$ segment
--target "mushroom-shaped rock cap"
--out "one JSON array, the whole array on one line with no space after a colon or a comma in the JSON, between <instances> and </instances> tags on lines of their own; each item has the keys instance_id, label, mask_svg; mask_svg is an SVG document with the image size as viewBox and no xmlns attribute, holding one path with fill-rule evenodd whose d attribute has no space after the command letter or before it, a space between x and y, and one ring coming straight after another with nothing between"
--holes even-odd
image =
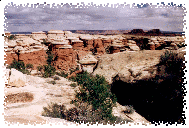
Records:
<instances>
[{"instance_id":1,"label":"mushroom-shaped rock cap","mask_svg":"<svg viewBox=\"0 0 189 128\"><path fill-rule=\"evenodd\" d=\"M80 43L84 42L78 39L74 39L76 40L72 40L71 42L82 42Z\"/></svg>"},{"instance_id":2,"label":"mushroom-shaped rock cap","mask_svg":"<svg viewBox=\"0 0 189 128\"><path fill-rule=\"evenodd\" d=\"M79 63L84 64L96 64L98 60L93 57L95 56L88 54L83 58L83 59L79 61Z\"/></svg>"},{"instance_id":3,"label":"mushroom-shaped rock cap","mask_svg":"<svg viewBox=\"0 0 189 128\"><path fill-rule=\"evenodd\" d=\"M41 31L37 32L32 32L32 34L47 34L45 32Z\"/></svg>"},{"instance_id":4,"label":"mushroom-shaped rock cap","mask_svg":"<svg viewBox=\"0 0 189 128\"><path fill-rule=\"evenodd\" d=\"M87 40L92 40L94 38L90 35L83 35L79 37L82 39Z\"/></svg>"},{"instance_id":5,"label":"mushroom-shaped rock cap","mask_svg":"<svg viewBox=\"0 0 189 128\"><path fill-rule=\"evenodd\" d=\"M74 34L70 31L64 31L65 34Z\"/></svg>"},{"instance_id":6,"label":"mushroom-shaped rock cap","mask_svg":"<svg viewBox=\"0 0 189 128\"><path fill-rule=\"evenodd\" d=\"M159 44L159 42L158 41L154 41L155 44Z\"/></svg>"},{"instance_id":7,"label":"mushroom-shaped rock cap","mask_svg":"<svg viewBox=\"0 0 189 128\"><path fill-rule=\"evenodd\" d=\"M64 44L62 45L67 44L70 42L67 40L53 40L55 41L51 43L55 45L58 44L59 45L60 44Z\"/></svg>"},{"instance_id":8,"label":"mushroom-shaped rock cap","mask_svg":"<svg viewBox=\"0 0 189 128\"><path fill-rule=\"evenodd\" d=\"M114 40L114 42L118 43L122 43L122 41L118 40Z\"/></svg>"},{"instance_id":9,"label":"mushroom-shaped rock cap","mask_svg":"<svg viewBox=\"0 0 189 128\"><path fill-rule=\"evenodd\" d=\"M155 38L150 38L151 41L157 41L157 39Z\"/></svg>"},{"instance_id":10,"label":"mushroom-shaped rock cap","mask_svg":"<svg viewBox=\"0 0 189 128\"><path fill-rule=\"evenodd\" d=\"M48 34L63 34L65 33L61 30L52 30L48 31Z\"/></svg>"},{"instance_id":11,"label":"mushroom-shaped rock cap","mask_svg":"<svg viewBox=\"0 0 189 128\"><path fill-rule=\"evenodd\" d=\"M66 38L72 40L77 40L78 39L79 41L79 38L72 36Z\"/></svg>"},{"instance_id":12,"label":"mushroom-shaped rock cap","mask_svg":"<svg viewBox=\"0 0 189 128\"><path fill-rule=\"evenodd\" d=\"M65 46L64 44L61 48L60 46L59 49L68 49L72 48L72 46L67 44Z\"/></svg>"},{"instance_id":13,"label":"mushroom-shaped rock cap","mask_svg":"<svg viewBox=\"0 0 189 128\"><path fill-rule=\"evenodd\" d=\"M118 43L114 43L109 46L116 47L124 47L124 45Z\"/></svg>"},{"instance_id":14,"label":"mushroom-shaped rock cap","mask_svg":"<svg viewBox=\"0 0 189 128\"><path fill-rule=\"evenodd\" d=\"M150 45L156 45L152 42L147 43Z\"/></svg>"}]
</instances>

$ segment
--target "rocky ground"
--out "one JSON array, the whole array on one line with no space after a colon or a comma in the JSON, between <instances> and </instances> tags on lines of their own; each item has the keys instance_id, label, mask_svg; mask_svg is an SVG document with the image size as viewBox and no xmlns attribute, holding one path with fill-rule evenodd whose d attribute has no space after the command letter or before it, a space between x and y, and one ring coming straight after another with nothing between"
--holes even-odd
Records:
<instances>
[{"instance_id":1,"label":"rocky ground","mask_svg":"<svg viewBox=\"0 0 189 128\"><path fill-rule=\"evenodd\" d=\"M25 97L24 101L23 103L21 99L24 97L19 97L11 99L7 100L4 105L5 105L4 116L6 122L9 123L14 124L18 122L21 123L28 124L38 124L55 123L57 122L62 123L66 125L67 124L74 123L63 119L58 119L47 117L42 116L43 107L46 107L52 103L63 104L65 105L67 109L68 109L75 106L71 104L70 105L70 101L74 99L75 94L75 90L79 90L76 86L75 88L70 86L72 82L67 80L66 78L60 77L60 80L56 80L56 84L50 84L48 83L54 79L52 78L42 78L38 76L34 76L22 74L26 77L25 85L22 87L5 87L5 94L7 97L16 94L22 94L26 92L33 96L33 100L27 99L29 97ZM117 107L113 107L113 113L114 115L130 121L134 123L140 122L149 123L145 118L141 117L138 113L134 112L131 114L124 114L123 111L127 109L117 103Z\"/></svg>"},{"instance_id":2,"label":"rocky ground","mask_svg":"<svg viewBox=\"0 0 189 128\"><path fill-rule=\"evenodd\" d=\"M4 110L5 116L5 120L9 122L14 122L14 123L18 122L23 123L27 123L31 120L31 123L37 122L38 123L44 123L48 120L50 120L50 118L48 118L41 116L43 109L43 107L45 107L49 104L54 103L63 104L68 108L73 107L70 103L71 100L74 99L75 89L77 89L70 86L69 85L71 82L66 79L62 77L59 78L61 78L55 85L51 84L48 82L54 79L50 78L43 78L35 76L26 75L26 82L24 87L13 87L5 88L5 96L27 92L33 95L34 99L30 102L26 102L10 103L9 102L5 103L5 112ZM66 122L62 118L61 122Z\"/></svg>"}]
</instances>

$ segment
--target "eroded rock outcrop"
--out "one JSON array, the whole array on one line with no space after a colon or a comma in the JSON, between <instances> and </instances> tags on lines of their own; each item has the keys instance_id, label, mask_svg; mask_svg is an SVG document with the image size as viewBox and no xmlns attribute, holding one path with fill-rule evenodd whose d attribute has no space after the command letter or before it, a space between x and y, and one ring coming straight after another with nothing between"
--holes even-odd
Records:
<instances>
[{"instance_id":1,"label":"eroded rock outcrop","mask_svg":"<svg viewBox=\"0 0 189 128\"><path fill-rule=\"evenodd\" d=\"M83 71L88 71L86 72L92 73L94 68L96 65L98 60L96 59L95 58L93 55L88 54L84 56L84 58L83 56L81 60L79 60L79 62L81 65Z\"/></svg>"},{"instance_id":2,"label":"eroded rock outcrop","mask_svg":"<svg viewBox=\"0 0 189 128\"><path fill-rule=\"evenodd\" d=\"M37 67L37 66L41 65L46 64L46 58L47 56L46 51L42 50L38 50L40 51L22 52L20 52L19 58L18 55L15 53L6 53L5 59L6 63L7 64L11 64L13 60L22 61L26 64L33 64L35 70Z\"/></svg>"},{"instance_id":3,"label":"eroded rock outcrop","mask_svg":"<svg viewBox=\"0 0 189 128\"><path fill-rule=\"evenodd\" d=\"M96 56L100 56L106 53L112 53L112 54L121 52L126 51L139 51L140 49L147 50L160 50L162 49L177 50L179 45L180 46L184 44L184 39L178 36L176 37L162 37L164 36L147 37L143 38L143 37L128 36L122 35L101 35L79 34L73 33L69 31L55 30L50 30L47 35L45 32L34 32L31 34L26 35L22 34L16 34L15 39L11 40L5 37L5 48L7 56L5 59L9 65L14 59L24 61L25 64L30 63L34 65L35 69L37 65L46 63L46 56L47 58L46 50L52 50L54 55L55 55L55 59L53 63L56 65L56 69L64 70L68 70L72 68L75 68L78 63L75 61L82 60L77 58L79 52L82 51L88 54L88 53L92 54ZM19 53L19 58L18 56Z\"/></svg>"},{"instance_id":4,"label":"eroded rock outcrop","mask_svg":"<svg viewBox=\"0 0 189 128\"><path fill-rule=\"evenodd\" d=\"M163 53L165 51L158 51L154 52L150 50L145 50L147 51L136 51L134 52L126 51L113 54L110 54L102 55L99 59L98 65L93 74L95 75L96 74L103 75L110 84L113 82L113 78L114 78L117 76L122 80L126 82L135 82L135 80L139 80L140 79L153 77L156 69L152 67L159 63L159 58Z\"/></svg>"},{"instance_id":5,"label":"eroded rock outcrop","mask_svg":"<svg viewBox=\"0 0 189 128\"><path fill-rule=\"evenodd\" d=\"M8 83L7 87L21 87L25 86L26 82L26 76L21 72L13 68L11 70L7 69L6 70L7 74L6 72L8 79Z\"/></svg>"}]
</instances>

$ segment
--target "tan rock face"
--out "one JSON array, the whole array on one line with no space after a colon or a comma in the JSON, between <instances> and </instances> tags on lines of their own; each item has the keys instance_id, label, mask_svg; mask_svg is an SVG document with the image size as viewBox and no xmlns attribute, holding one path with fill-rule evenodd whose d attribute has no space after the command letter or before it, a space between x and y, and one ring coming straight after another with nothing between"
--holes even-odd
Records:
<instances>
[{"instance_id":1,"label":"tan rock face","mask_svg":"<svg viewBox=\"0 0 189 128\"><path fill-rule=\"evenodd\" d=\"M104 48L105 47L109 46L112 42L112 40L110 39L104 39L102 40L103 44Z\"/></svg>"},{"instance_id":2,"label":"tan rock face","mask_svg":"<svg viewBox=\"0 0 189 128\"><path fill-rule=\"evenodd\" d=\"M25 86L26 80L26 78L23 73L13 68L12 68L10 72L11 76L10 74L8 81L8 86L15 87L21 87Z\"/></svg>"},{"instance_id":3,"label":"tan rock face","mask_svg":"<svg viewBox=\"0 0 189 128\"><path fill-rule=\"evenodd\" d=\"M72 43L73 49L78 49L78 50L84 47L83 41L79 40L72 40Z\"/></svg>"},{"instance_id":4,"label":"tan rock face","mask_svg":"<svg viewBox=\"0 0 189 128\"><path fill-rule=\"evenodd\" d=\"M111 45L113 46L110 46L110 52L111 54L120 52L120 49L121 47L115 45Z\"/></svg>"},{"instance_id":5,"label":"tan rock face","mask_svg":"<svg viewBox=\"0 0 189 128\"><path fill-rule=\"evenodd\" d=\"M151 43L148 43L148 46L150 50L155 50L155 44L153 42L149 42Z\"/></svg>"},{"instance_id":6,"label":"tan rock face","mask_svg":"<svg viewBox=\"0 0 189 128\"><path fill-rule=\"evenodd\" d=\"M104 54L105 53L105 49L102 43L102 40L100 39L94 39L94 47L96 51L97 54Z\"/></svg>"},{"instance_id":7,"label":"tan rock face","mask_svg":"<svg viewBox=\"0 0 189 128\"><path fill-rule=\"evenodd\" d=\"M25 53L20 53L19 58L19 60L24 62L26 64L33 64L35 70L37 67L37 66L41 65L46 64L46 60L47 54L46 56L46 51L42 50L38 51L36 51ZM6 55L5 60L7 64L11 64L14 59L18 61L18 55L15 53L6 53Z\"/></svg>"},{"instance_id":8,"label":"tan rock face","mask_svg":"<svg viewBox=\"0 0 189 128\"><path fill-rule=\"evenodd\" d=\"M46 33L41 31L42 32L32 32L32 38L36 40L44 39L48 38L47 37Z\"/></svg>"},{"instance_id":9,"label":"tan rock face","mask_svg":"<svg viewBox=\"0 0 189 128\"><path fill-rule=\"evenodd\" d=\"M57 49L53 51L54 55L58 58L54 63L54 65L56 69L60 69L68 72L70 68L75 68L77 66L76 59L76 52L72 49L66 48L68 49L64 49L60 48L62 49Z\"/></svg>"},{"instance_id":10,"label":"tan rock face","mask_svg":"<svg viewBox=\"0 0 189 128\"><path fill-rule=\"evenodd\" d=\"M87 50L91 50L94 49L93 44L93 42L94 44L93 39L81 39L83 42L85 48L86 46Z\"/></svg>"}]
</instances>

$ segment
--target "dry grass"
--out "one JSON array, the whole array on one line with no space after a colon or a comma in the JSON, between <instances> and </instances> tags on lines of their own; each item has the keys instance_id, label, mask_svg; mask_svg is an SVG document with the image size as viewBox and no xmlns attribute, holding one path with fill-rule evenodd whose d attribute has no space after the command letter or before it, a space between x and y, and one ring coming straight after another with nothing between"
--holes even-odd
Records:
<instances>
[{"instance_id":1,"label":"dry grass","mask_svg":"<svg viewBox=\"0 0 189 128\"><path fill-rule=\"evenodd\" d=\"M27 92L23 92L23 93L12 94L7 96L6 95L5 102L9 103L13 103L26 102L31 102L34 98L33 94Z\"/></svg>"}]
</instances>

